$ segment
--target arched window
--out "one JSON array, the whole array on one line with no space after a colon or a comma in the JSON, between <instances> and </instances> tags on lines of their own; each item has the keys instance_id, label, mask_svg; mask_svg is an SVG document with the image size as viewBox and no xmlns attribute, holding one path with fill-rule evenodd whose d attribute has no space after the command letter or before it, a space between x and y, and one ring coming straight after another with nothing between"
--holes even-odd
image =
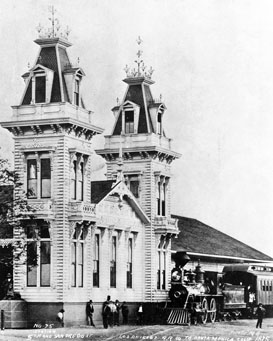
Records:
<instances>
[{"instance_id":1,"label":"arched window","mask_svg":"<svg viewBox=\"0 0 273 341\"><path fill-rule=\"evenodd\" d=\"M75 229L72 239L71 244L71 286L74 287L83 287L84 273L84 237L82 229Z\"/></svg>"},{"instance_id":2,"label":"arched window","mask_svg":"<svg viewBox=\"0 0 273 341\"><path fill-rule=\"evenodd\" d=\"M133 254L133 242L132 238L129 238L128 241L127 263L127 288L132 288L132 272Z\"/></svg>"},{"instance_id":3,"label":"arched window","mask_svg":"<svg viewBox=\"0 0 273 341\"><path fill-rule=\"evenodd\" d=\"M165 290L167 289L166 284L166 278L167 258L167 249L168 243L163 236L162 236L158 245L157 252L157 289L161 290Z\"/></svg>"},{"instance_id":4,"label":"arched window","mask_svg":"<svg viewBox=\"0 0 273 341\"><path fill-rule=\"evenodd\" d=\"M117 252L117 248L116 250L117 244L117 240L116 236L113 236L111 242L111 251L110 268L110 287L116 287L116 268Z\"/></svg>"},{"instance_id":5,"label":"arched window","mask_svg":"<svg viewBox=\"0 0 273 341\"><path fill-rule=\"evenodd\" d=\"M93 255L93 286L95 287L99 287L99 278L100 254L100 236L99 234L95 234L94 242Z\"/></svg>"}]
</instances>

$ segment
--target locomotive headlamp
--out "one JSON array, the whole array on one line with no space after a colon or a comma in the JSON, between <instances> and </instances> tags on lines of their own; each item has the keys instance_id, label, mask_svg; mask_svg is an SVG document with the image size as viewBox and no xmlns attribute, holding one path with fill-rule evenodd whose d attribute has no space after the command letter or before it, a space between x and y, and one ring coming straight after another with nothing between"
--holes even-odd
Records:
<instances>
[{"instance_id":1,"label":"locomotive headlamp","mask_svg":"<svg viewBox=\"0 0 273 341\"><path fill-rule=\"evenodd\" d=\"M172 274L171 277L173 281L180 281L181 279L181 273L179 271L175 270Z\"/></svg>"},{"instance_id":2,"label":"locomotive headlamp","mask_svg":"<svg viewBox=\"0 0 273 341\"><path fill-rule=\"evenodd\" d=\"M181 292L179 291L175 291L174 293L174 297L177 299L181 296Z\"/></svg>"}]
</instances>

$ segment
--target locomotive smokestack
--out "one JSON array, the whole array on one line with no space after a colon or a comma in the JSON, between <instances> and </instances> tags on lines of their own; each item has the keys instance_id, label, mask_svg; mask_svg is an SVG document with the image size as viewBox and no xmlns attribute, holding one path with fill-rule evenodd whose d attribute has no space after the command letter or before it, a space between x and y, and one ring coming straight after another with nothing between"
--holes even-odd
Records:
<instances>
[{"instance_id":1,"label":"locomotive smokestack","mask_svg":"<svg viewBox=\"0 0 273 341\"><path fill-rule=\"evenodd\" d=\"M195 270L196 276L196 282L199 283L204 283L204 272L201 268L200 262L200 258L198 261L198 265L197 265Z\"/></svg>"},{"instance_id":2,"label":"locomotive smokestack","mask_svg":"<svg viewBox=\"0 0 273 341\"><path fill-rule=\"evenodd\" d=\"M189 262L190 258L185 251L182 252L180 251L172 255L172 257L176 265L176 267L177 267L181 266L182 268Z\"/></svg>"}]
</instances>

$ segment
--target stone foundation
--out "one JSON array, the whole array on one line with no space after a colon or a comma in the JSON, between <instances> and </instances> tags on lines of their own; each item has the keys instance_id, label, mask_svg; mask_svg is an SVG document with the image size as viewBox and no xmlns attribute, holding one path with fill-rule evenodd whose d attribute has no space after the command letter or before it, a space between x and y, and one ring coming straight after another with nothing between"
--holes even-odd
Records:
<instances>
[{"instance_id":1,"label":"stone foundation","mask_svg":"<svg viewBox=\"0 0 273 341\"><path fill-rule=\"evenodd\" d=\"M5 323L5 327L6 329L15 328L13 329L26 328L27 326L27 304L25 301L21 300L1 300L0 303L0 310L4 310Z\"/></svg>"}]
</instances>

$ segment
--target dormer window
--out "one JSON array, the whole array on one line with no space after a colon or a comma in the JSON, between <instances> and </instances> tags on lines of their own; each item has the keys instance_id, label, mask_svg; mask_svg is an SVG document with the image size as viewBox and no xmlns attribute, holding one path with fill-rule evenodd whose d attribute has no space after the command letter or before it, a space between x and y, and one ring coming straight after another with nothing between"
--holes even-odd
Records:
<instances>
[{"instance_id":1,"label":"dormer window","mask_svg":"<svg viewBox=\"0 0 273 341\"><path fill-rule=\"evenodd\" d=\"M134 112L132 111L126 111L125 114L125 134L132 133L134 133Z\"/></svg>"},{"instance_id":2,"label":"dormer window","mask_svg":"<svg viewBox=\"0 0 273 341\"><path fill-rule=\"evenodd\" d=\"M162 113L158 113L157 116L157 134L161 135L162 133Z\"/></svg>"},{"instance_id":3,"label":"dormer window","mask_svg":"<svg viewBox=\"0 0 273 341\"><path fill-rule=\"evenodd\" d=\"M79 79L75 79L74 92L74 104L78 106L79 106L79 93L80 81Z\"/></svg>"},{"instance_id":4,"label":"dormer window","mask_svg":"<svg viewBox=\"0 0 273 341\"><path fill-rule=\"evenodd\" d=\"M119 125L118 129L122 129L119 131L119 135L120 133L127 134L136 134L138 131L139 116L140 108L138 105L130 101L126 101L120 109L120 114L116 116L116 125ZM121 114L121 121L119 118Z\"/></svg>"},{"instance_id":5,"label":"dormer window","mask_svg":"<svg viewBox=\"0 0 273 341\"><path fill-rule=\"evenodd\" d=\"M35 103L45 103L46 101L46 77L42 75L43 76L36 76L35 83Z\"/></svg>"},{"instance_id":6,"label":"dormer window","mask_svg":"<svg viewBox=\"0 0 273 341\"><path fill-rule=\"evenodd\" d=\"M32 104L49 103L51 98L52 89L54 73L52 70L47 68L42 65L38 64L29 72L29 80L26 85L26 89L23 97L22 104Z\"/></svg>"}]
</instances>

